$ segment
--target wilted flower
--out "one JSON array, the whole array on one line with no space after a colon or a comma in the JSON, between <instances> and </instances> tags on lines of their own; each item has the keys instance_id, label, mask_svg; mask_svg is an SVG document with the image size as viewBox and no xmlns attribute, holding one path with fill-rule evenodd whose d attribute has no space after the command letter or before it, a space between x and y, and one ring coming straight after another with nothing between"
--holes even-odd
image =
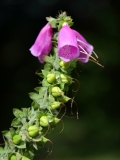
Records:
<instances>
[{"instance_id":1,"label":"wilted flower","mask_svg":"<svg viewBox=\"0 0 120 160\"><path fill-rule=\"evenodd\" d=\"M60 30L58 36L58 55L63 61L67 62L79 57L80 54L77 42L77 40L76 36L72 30L68 25L67 23L64 23L62 28Z\"/></svg>"},{"instance_id":2,"label":"wilted flower","mask_svg":"<svg viewBox=\"0 0 120 160\"><path fill-rule=\"evenodd\" d=\"M38 58L42 64L44 61L44 59L43 59L45 55L48 55L52 47L52 33L53 35L52 30L52 28L50 24L48 22L42 29L39 34L36 40L35 41L35 42L30 49L32 55L36 57L38 57Z\"/></svg>"},{"instance_id":3,"label":"wilted flower","mask_svg":"<svg viewBox=\"0 0 120 160\"><path fill-rule=\"evenodd\" d=\"M89 58L91 55L93 51L93 46L89 44L81 34L74 30L73 31L76 36L78 44L80 54L78 58L79 61L84 63L88 62Z\"/></svg>"}]
</instances>

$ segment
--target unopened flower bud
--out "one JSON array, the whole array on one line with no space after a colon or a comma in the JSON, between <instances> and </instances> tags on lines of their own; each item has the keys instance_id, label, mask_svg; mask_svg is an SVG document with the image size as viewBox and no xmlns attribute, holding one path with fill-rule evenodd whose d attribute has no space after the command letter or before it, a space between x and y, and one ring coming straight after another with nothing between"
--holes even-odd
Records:
<instances>
[{"instance_id":1,"label":"unopened flower bud","mask_svg":"<svg viewBox=\"0 0 120 160\"><path fill-rule=\"evenodd\" d=\"M62 94L62 92L60 88L56 86L57 87L53 87L52 90L52 95L55 97L61 96Z\"/></svg>"},{"instance_id":2,"label":"unopened flower bud","mask_svg":"<svg viewBox=\"0 0 120 160\"><path fill-rule=\"evenodd\" d=\"M66 69L70 66L70 62L66 62L62 60L60 61L60 65L62 69Z\"/></svg>"},{"instance_id":3,"label":"unopened flower bud","mask_svg":"<svg viewBox=\"0 0 120 160\"><path fill-rule=\"evenodd\" d=\"M71 80L69 76L68 78L68 76L64 74L60 74L61 80L63 83L70 83Z\"/></svg>"},{"instance_id":4,"label":"unopened flower bud","mask_svg":"<svg viewBox=\"0 0 120 160\"><path fill-rule=\"evenodd\" d=\"M49 71L52 69L52 65L50 63L46 63L44 66L44 70Z\"/></svg>"},{"instance_id":5,"label":"unopened flower bud","mask_svg":"<svg viewBox=\"0 0 120 160\"><path fill-rule=\"evenodd\" d=\"M51 73L47 75L47 82L49 83L53 83L55 81L56 77L57 76L53 73Z\"/></svg>"},{"instance_id":6,"label":"unopened flower bud","mask_svg":"<svg viewBox=\"0 0 120 160\"><path fill-rule=\"evenodd\" d=\"M44 127L47 127L49 125L48 118L47 116L42 116L40 119L40 125Z\"/></svg>"},{"instance_id":7,"label":"unopened flower bud","mask_svg":"<svg viewBox=\"0 0 120 160\"><path fill-rule=\"evenodd\" d=\"M59 108L61 103L56 101L55 101L50 105L50 109L53 110Z\"/></svg>"},{"instance_id":8,"label":"unopened flower bud","mask_svg":"<svg viewBox=\"0 0 120 160\"><path fill-rule=\"evenodd\" d=\"M30 126L28 129L28 133L30 137L35 137L39 132L39 130L37 126L33 125L34 126Z\"/></svg>"},{"instance_id":9,"label":"unopened flower bud","mask_svg":"<svg viewBox=\"0 0 120 160\"><path fill-rule=\"evenodd\" d=\"M56 116L54 119L54 123L57 124L60 120L60 118L59 120Z\"/></svg>"},{"instance_id":10,"label":"unopened flower bud","mask_svg":"<svg viewBox=\"0 0 120 160\"><path fill-rule=\"evenodd\" d=\"M30 159L24 156L23 155L21 160L30 160Z\"/></svg>"},{"instance_id":11,"label":"unopened flower bud","mask_svg":"<svg viewBox=\"0 0 120 160\"><path fill-rule=\"evenodd\" d=\"M42 142L46 143L48 140L48 139L43 136L42 137Z\"/></svg>"},{"instance_id":12,"label":"unopened flower bud","mask_svg":"<svg viewBox=\"0 0 120 160\"><path fill-rule=\"evenodd\" d=\"M64 103L68 102L71 98L70 98L66 96L61 96L60 98L59 96L59 101L64 102Z\"/></svg>"},{"instance_id":13,"label":"unopened flower bud","mask_svg":"<svg viewBox=\"0 0 120 160\"><path fill-rule=\"evenodd\" d=\"M16 143L16 145L20 143L21 141L21 136L19 135L14 135L12 140L15 145Z\"/></svg>"},{"instance_id":14,"label":"unopened flower bud","mask_svg":"<svg viewBox=\"0 0 120 160\"><path fill-rule=\"evenodd\" d=\"M16 160L17 159L16 155L13 154L10 158L10 160Z\"/></svg>"}]
</instances>

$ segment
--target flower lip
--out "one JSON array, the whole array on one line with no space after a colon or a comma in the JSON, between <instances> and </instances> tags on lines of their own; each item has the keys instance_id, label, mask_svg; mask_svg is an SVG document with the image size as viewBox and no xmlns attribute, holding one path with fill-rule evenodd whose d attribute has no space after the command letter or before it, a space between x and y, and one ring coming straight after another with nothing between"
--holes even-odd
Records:
<instances>
[{"instance_id":1,"label":"flower lip","mask_svg":"<svg viewBox=\"0 0 120 160\"><path fill-rule=\"evenodd\" d=\"M89 57L91 57L95 60L91 55L93 51L93 46L87 42L85 38L79 33L77 31L73 30L73 31L76 36L79 49L80 55L78 58L79 61L85 63L87 63L89 61Z\"/></svg>"},{"instance_id":2,"label":"flower lip","mask_svg":"<svg viewBox=\"0 0 120 160\"><path fill-rule=\"evenodd\" d=\"M62 28L61 28L59 33L58 36L58 56L63 60L66 62L68 62L74 59L79 57L80 53L79 52L77 41L76 36L73 31L68 25L68 24L65 23Z\"/></svg>"}]
</instances>

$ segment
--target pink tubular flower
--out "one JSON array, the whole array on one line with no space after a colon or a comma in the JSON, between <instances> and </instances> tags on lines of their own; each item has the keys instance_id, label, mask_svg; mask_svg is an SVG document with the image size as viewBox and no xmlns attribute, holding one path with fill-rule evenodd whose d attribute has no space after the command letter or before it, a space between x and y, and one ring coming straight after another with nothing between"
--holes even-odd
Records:
<instances>
[{"instance_id":1,"label":"pink tubular flower","mask_svg":"<svg viewBox=\"0 0 120 160\"><path fill-rule=\"evenodd\" d=\"M77 42L77 40L76 36L72 30L68 25L66 22L61 29L58 35L58 55L63 61L67 62L79 57L80 54Z\"/></svg>"},{"instance_id":2,"label":"pink tubular flower","mask_svg":"<svg viewBox=\"0 0 120 160\"><path fill-rule=\"evenodd\" d=\"M52 30L52 28L50 24L48 22L42 29L39 34L36 40L35 41L35 42L30 49L31 53L33 56L38 57L39 60L42 64L44 61L44 59L43 59L45 55L48 55L52 47L52 33L53 35Z\"/></svg>"},{"instance_id":3,"label":"pink tubular flower","mask_svg":"<svg viewBox=\"0 0 120 160\"><path fill-rule=\"evenodd\" d=\"M73 31L76 36L78 44L80 54L78 58L78 62L79 61L83 63L87 63L89 61L89 57L90 57L93 51L93 46L89 44L81 34L74 30Z\"/></svg>"}]
</instances>

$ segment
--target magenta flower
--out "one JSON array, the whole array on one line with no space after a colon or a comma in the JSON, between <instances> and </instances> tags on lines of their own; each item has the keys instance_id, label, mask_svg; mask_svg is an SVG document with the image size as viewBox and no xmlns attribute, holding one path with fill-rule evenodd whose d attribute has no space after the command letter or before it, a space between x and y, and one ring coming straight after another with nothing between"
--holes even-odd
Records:
<instances>
[{"instance_id":1,"label":"magenta flower","mask_svg":"<svg viewBox=\"0 0 120 160\"><path fill-rule=\"evenodd\" d=\"M67 22L60 30L59 34L58 35L58 55L63 61L67 62L79 57L80 53L79 50L76 36L73 31L68 25Z\"/></svg>"},{"instance_id":2,"label":"magenta flower","mask_svg":"<svg viewBox=\"0 0 120 160\"><path fill-rule=\"evenodd\" d=\"M81 34L74 30L73 31L76 36L79 49L80 54L78 58L78 61L85 63L87 63L89 61L89 57L90 57L93 51L93 46L89 44ZM92 58L94 59L93 56Z\"/></svg>"},{"instance_id":3,"label":"magenta flower","mask_svg":"<svg viewBox=\"0 0 120 160\"><path fill-rule=\"evenodd\" d=\"M48 23L42 28L42 29L38 35L37 40L36 38L35 42L30 49L32 55L36 57L38 57L39 60L42 64L44 61L44 56L49 54L50 51L52 47L52 34L53 34L51 25Z\"/></svg>"}]
</instances>

